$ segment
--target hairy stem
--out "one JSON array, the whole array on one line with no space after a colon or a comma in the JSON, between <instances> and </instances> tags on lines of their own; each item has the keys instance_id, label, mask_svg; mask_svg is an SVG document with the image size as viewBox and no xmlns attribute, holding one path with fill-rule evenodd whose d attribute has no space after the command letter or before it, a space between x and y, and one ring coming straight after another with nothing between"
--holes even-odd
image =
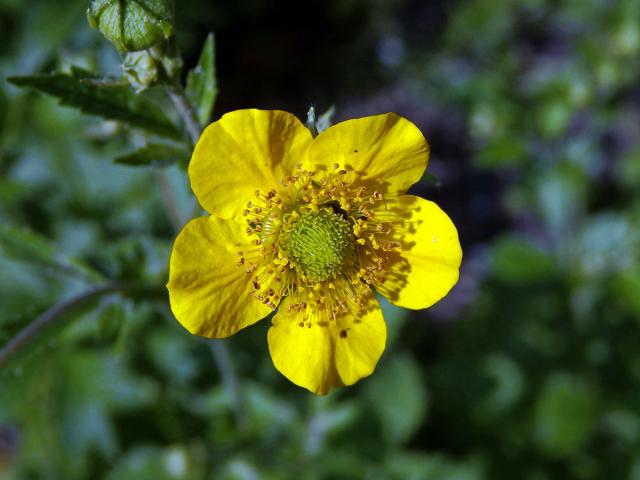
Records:
<instances>
[{"instance_id":1,"label":"hairy stem","mask_svg":"<svg viewBox=\"0 0 640 480\"><path fill-rule=\"evenodd\" d=\"M113 283L106 284L92 287L68 299L54 305L48 309L30 323L23 329L0 350L0 367L2 367L20 348L61 317L73 309L93 299L109 293L124 290L121 285Z\"/></svg>"},{"instance_id":2,"label":"hairy stem","mask_svg":"<svg viewBox=\"0 0 640 480\"><path fill-rule=\"evenodd\" d=\"M90 287L79 293L50 307L25 327L0 350L0 368L4 366L11 357L25 345L57 320L70 313L75 309L101 296L118 292L131 298L142 299L153 299L158 300L167 298L164 286L150 285L128 285L111 282L100 285Z\"/></svg>"},{"instance_id":3,"label":"hairy stem","mask_svg":"<svg viewBox=\"0 0 640 480\"><path fill-rule=\"evenodd\" d=\"M179 86L167 87L167 92L183 121L193 144L196 144L200 136L202 128L200 124L195 111L186 96L184 89Z\"/></svg>"}]
</instances>

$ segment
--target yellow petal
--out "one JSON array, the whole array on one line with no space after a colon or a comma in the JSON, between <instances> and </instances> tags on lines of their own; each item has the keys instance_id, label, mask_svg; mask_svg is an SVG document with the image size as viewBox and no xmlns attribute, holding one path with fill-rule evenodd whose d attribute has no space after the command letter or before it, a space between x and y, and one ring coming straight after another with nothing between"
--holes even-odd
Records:
<instances>
[{"instance_id":1,"label":"yellow petal","mask_svg":"<svg viewBox=\"0 0 640 480\"><path fill-rule=\"evenodd\" d=\"M234 111L226 114L219 120L208 126L204 131L194 150L188 170L191 186L201 206L210 213L223 218L239 218L248 201L255 199L254 192L258 189L264 192L274 189L279 191L282 187L279 180L293 173L296 164L304 162L307 149L312 140L309 130L293 115L287 112L250 109Z\"/></svg>"},{"instance_id":2,"label":"yellow petal","mask_svg":"<svg viewBox=\"0 0 640 480\"><path fill-rule=\"evenodd\" d=\"M381 285L376 285L377 290L396 305L413 309L420 309L429 307L445 296L458 281L462 252L456 228L448 216L435 203L410 195L406 195L393 202L386 204L387 212L380 212L379 218L394 220L394 239L400 242L399 254L393 253L390 257L391 261L390 270L387 280Z\"/></svg>"},{"instance_id":3,"label":"yellow petal","mask_svg":"<svg viewBox=\"0 0 640 480\"><path fill-rule=\"evenodd\" d=\"M322 170L323 166L329 168L336 163L340 169L346 169L353 180L360 182L373 182L381 192L396 194L404 194L408 188L419 180L426 169L429 156L429 145L420 131L413 123L393 113L379 115L344 121L327 129L316 138L309 150L307 167L313 170Z\"/></svg>"},{"instance_id":4,"label":"yellow petal","mask_svg":"<svg viewBox=\"0 0 640 480\"><path fill-rule=\"evenodd\" d=\"M177 320L191 333L212 338L221 338L229 336L265 317L271 310L254 298L251 294L251 279L244 269L236 265L238 257L235 243L243 238L245 226L241 223L209 216L196 218L188 223L179 234L174 244L171 256L168 288L171 308Z\"/></svg>"},{"instance_id":5,"label":"yellow petal","mask_svg":"<svg viewBox=\"0 0 640 480\"><path fill-rule=\"evenodd\" d=\"M371 292L365 308L355 314L345 314L332 321L312 315L311 323L304 323L303 313L288 309L296 301L289 296L283 301L268 333L269 348L274 365L280 372L292 382L317 394L324 395L334 387L350 385L373 372L386 344L386 327L379 304Z\"/></svg>"}]
</instances>

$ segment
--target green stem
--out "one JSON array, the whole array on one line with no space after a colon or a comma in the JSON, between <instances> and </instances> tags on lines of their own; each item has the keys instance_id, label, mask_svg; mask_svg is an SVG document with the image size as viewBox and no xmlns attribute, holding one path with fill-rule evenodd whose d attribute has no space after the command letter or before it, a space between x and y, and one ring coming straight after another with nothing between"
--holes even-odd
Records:
<instances>
[{"instance_id":1,"label":"green stem","mask_svg":"<svg viewBox=\"0 0 640 480\"><path fill-rule=\"evenodd\" d=\"M0 350L0 368L6 364L8 360L26 344L57 320L80 306L104 295L118 292L129 297L139 299L143 298L150 299L164 299L166 295L164 287L144 285L127 285L111 282L100 285L90 287L75 295L50 307L25 327Z\"/></svg>"},{"instance_id":2,"label":"green stem","mask_svg":"<svg viewBox=\"0 0 640 480\"><path fill-rule=\"evenodd\" d=\"M3 347L0 351L0 367L2 367L19 349L58 319L73 309L93 299L109 293L123 290L123 286L113 283L110 283L92 287L66 300L54 305L44 312L30 323Z\"/></svg>"},{"instance_id":3,"label":"green stem","mask_svg":"<svg viewBox=\"0 0 640 480\"><path fill-rule=\"evenodd\" d=\"M200 136L202 128L200 124L195 111L186 96L184 89L180 86L167 86L167 92L178 112L183 120L184 124L193 144L196 144Z\"/></svg>"}]
</instances>

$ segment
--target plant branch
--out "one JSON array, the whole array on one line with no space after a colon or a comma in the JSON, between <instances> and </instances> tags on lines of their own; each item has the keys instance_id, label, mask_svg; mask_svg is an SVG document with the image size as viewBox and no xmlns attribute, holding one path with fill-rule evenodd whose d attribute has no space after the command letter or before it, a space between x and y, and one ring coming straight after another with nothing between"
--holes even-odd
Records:
<instances>
[{"instance_id":1,"label":"plant branch","mask_svg":"<svg viewBox=\"0 0 640 480\"><path fill-rule=\"evenodd\" d=\"M24 345L59 318L75 308L93 299L102 295L119 291L123 289L121 285L113 283L106 284L92 287L66 300L59 302L48 309L30 323L23 329L0 350L0 368Z\"/></svg>"},{"instance_id":2,"label":"plant branch","mask_svg":"<svg viewBox=\"0 0 640 480\"><path fill-rule=\"evenodd\" d=\"M195 112L191 104L187 98L184 89L180 86L171 86L167 88L167 92L183 121L193 144L196 144L200 136L202 128Z\"/></svg>"},{"instance_id":3,"label":"plant branch","mask_svg":"<svg viewBox=\"0 0 640 480\"><path fill-rule=\"evenodd\" d=\"M0 350L0 368L4 366L11 357L26 344L57 320L77 308L103 295L118 292L131 298L164 299L166 295L166 291L164 287L153 285L128 285L112 282L91 287L73 296L54 305L45 311L25 327Z\"/></svg>"}]
</instances>

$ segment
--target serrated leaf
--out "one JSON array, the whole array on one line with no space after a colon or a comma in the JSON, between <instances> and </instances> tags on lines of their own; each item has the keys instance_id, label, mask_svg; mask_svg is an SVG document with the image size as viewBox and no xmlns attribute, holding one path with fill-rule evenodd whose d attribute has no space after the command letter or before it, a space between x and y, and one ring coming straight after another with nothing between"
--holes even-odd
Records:
<instances>
[{"instance_id":1,"label":"serrated leaf","mask_svg":"<svg viewBox=\"0 0 640 480\"><path fill-rule=\"evenodd\" d=\"M32 231L19 227L0 223L0 247L5 255L54 269L90 282L99 281L103 279L102 275L80 261L62 253L50 242L45 238Z\"/></svg>"},{"instance_id":2,"label":"serrated leaf","mask_svg":"<svg viewBox=\"0 0 640 480\"><path fill-rule=\"evenodd\" d=\"M114 162L120 164L131 166L142 166L165 167L181 162L186 162L190 156L190 152L186 149L182 147L164 144L150 143L139 149L116 158Z\"/></svg>"},{"instance_id":3,"label":"serrated leaf","mask_svg":"<svg viewBox=\"0 0 640 480\"><path fill-rule=\"evenodd\" d=\"M200 123L204 125L208 124L217 95L217 87L215 67L215 42L213 33L210 33L205 42L197 66L189 72L187 79L186 93L189 100L195 109Z\"/></svg>"},{"instance_id":4,"label":"serrated leaf","mask_svg":"<svg viewBox=\"0 0 640 480\"><path fill-rule=\"evenodd\" d=\"M161 136L177 139L183 138L181 132L176 128L156 105L146 98L133 92L128 86L110 82L101 82L84 70L74 68L71 75L59 73L12 77L7 79L13 84L22 87L29 87L59 98L61 104L76 108L85 113L100 116L106 119L126 122L131 125Z\"/></svg>"}]
</instances>

